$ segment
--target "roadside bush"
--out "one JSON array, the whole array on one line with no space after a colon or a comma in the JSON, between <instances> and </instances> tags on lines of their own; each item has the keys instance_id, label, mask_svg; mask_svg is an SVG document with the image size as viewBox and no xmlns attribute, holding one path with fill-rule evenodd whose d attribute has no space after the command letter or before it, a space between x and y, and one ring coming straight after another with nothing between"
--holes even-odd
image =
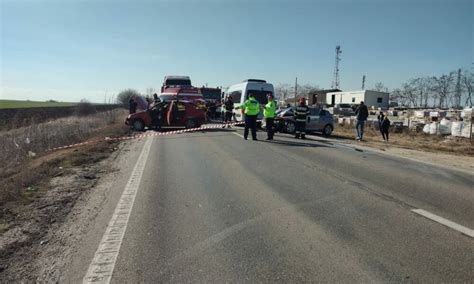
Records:
<instances>
[{"instance_id":1,"label":"roadside bush","mask_svg":"<svg viewBox=\"0 0 474 284\"><path fill-rule=\"evenodd\" d=\"M93 104L92 104L86 100L82 99L80 102L77 106L76 108L76 112L75 113L80 116L84 116L93 114L97 112Z\"/></svg>"},{"instance_id":2,"label":"roadside bush","mask_svg":"<svg viewBox=\"0 0 474 284\"><path fill-rule=\"evenodd\" d=\"M121 105L127 108L128 108L129 102L130 97L135 96L140 96L140 93L137 91L133 89L128 89L121 91L117 96L117 102Z\"/></svg>"}]
</instances>

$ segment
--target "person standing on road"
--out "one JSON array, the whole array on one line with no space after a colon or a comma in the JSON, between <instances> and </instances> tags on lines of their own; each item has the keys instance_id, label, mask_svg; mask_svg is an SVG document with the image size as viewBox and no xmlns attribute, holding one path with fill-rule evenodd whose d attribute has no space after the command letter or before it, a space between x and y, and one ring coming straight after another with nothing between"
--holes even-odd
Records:
<instances>
[{"instance_id":1,"label":"person standing on road","mask_svg":"<svg viewBox=\"0 0 474 284\"><path fill-rule=\"evenodd\" d=\"M156 92L153 96L153 103L151 104L150 105L148 110L152 121L152 125L155 129L160 131L161 129L161 122L162 118L163 104L157 95Z\"/></svg>"},{"instance_id":2,"label":"person standing on road","mask_svg":"<svg viewBox=\"0 0 474 284\"><path fill-rule=\"evenodd\" d=\"M234 103L232 97L230 96L228 96L225 101L224 106L225 110L224 123L231 122L232 120L233 111L234 107ZM230 125L227 125L228 128L230 128ZM225 128L225 125L222 127Z\"/></svg>"},{"instance_id":3,"label":"person standing on road","mask_svg":"<svg viewBox=\"0 0 474 284\"><path fill-rule=\"evenodd\" d=\"M388 116L385 116L381 125L381 131L384 141L388 142L389 140L389 136L390 120L389 121Z\"/></svg>"},{"instance_id":4,"label":"person standing on road","mask_svg":"<svg viewBox=\"0 0 474 284\"><path fill-rule=\"evenodd\" d=\"M380 111L378 116L377 117L379 129L379 130L382 134L382 124L384 120L384 116L385 117L382 111Z\"/></svg>"},{"instance_id":5,"label":"person standing on road","mask_svg":"<svg viewBox=\"0 0 474 284\"><path fill-rule=\"evenodd\" d=\"M365 105L363 101L361 101L355 112L356 116L357 114L356 133L357 137L355 139L359 141L363 139L364 124L368 117L368 109L366 105Z\"/></svg>"},{"instance_id":6,"label":"person standing on road","mask_svg":"<svg viewBox=\"0 0 474 284\"><path fill-rule=\"evenodd\" d=\"M134 96L131 96L129 99L129 113L131 114L136 113L137 105L136 101L135 100Z\"/></svg>"},{"instance_id":7,"label":"person standing on road","mask_svg":"<svg viewBox=\"0 0 474 284\"><path fill-rule=\"evenodd\" d=\"M161 101L158 96L157 93L154 93L153 96L153 103L156 104L160 103Z\"/></svg>"},{"instance_id":8,"label":"person standing on road","mask_svg":"<svg viewBox=\"0 0 474 284\"><path fill-rule=\"evenodd\" d=\"M271 93L267 95L268 102L264 107L264 115L266 122L267 133L267 137L266 140L273 140L273 128L275 115L276 109L276 104Z\"/></svg>"},{"instance_id":9,"label":"person standing on road","mask_svg":"<svg viewBox=\"0 0 474 284\"><path fill-rule=\"evenodd\" d=\"M257 117L260 111L260 104L255 98L253 94L249 94L249 99L244 102L240 107L243 111L245 115L245 122L244 139L247 140L249 129L250 127L251 131L252 137L253 140L257 140L256 133L256 123Z\"/></svg>"},{"instance_id":10,"label":"person standing on road","mask_svg":"<svg viewBox=\"0 0 474 284\"><path fill-rule=\"evenodd\" d=\"M306 104L306 99L302 96L299 100L299 105L296 106L295 113L296 129L295 134L295 138L299 139L301 136L301 139L305 139L305 136L306 124L309 113L309 108Z\"/></svg>"}]
</instances>

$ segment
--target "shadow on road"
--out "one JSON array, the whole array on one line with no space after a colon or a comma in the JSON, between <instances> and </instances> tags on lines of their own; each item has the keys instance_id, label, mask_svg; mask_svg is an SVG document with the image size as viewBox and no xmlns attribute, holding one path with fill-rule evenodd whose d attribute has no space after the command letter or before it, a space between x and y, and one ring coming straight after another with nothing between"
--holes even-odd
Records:
<instances>
[{"instance_id":1,"label":"shadow on road","mask_svg":"<svg viewBox=\"0 0 474 284\"><path fill-rule=\"evenodd\" d=\"M287 146L302 147L330 147L330 146L314 144L313 143L297 142L282 140L260 140L267 143L276 144Z\"/></svg>"}]
</instances>

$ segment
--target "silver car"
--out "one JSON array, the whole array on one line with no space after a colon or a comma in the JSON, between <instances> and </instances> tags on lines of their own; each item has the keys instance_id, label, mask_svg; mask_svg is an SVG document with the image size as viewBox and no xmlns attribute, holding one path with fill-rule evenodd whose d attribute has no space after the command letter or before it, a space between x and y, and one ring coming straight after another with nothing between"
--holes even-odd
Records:
<instances>
[{"instance_id":1,"label":"silver car","mask_svg":"<svg viewBox=\"0 0 474 284\"><path fill-rule=\"evenodd\" d=\"M335 125L334 120L332 115L329 111L322 109L318 107L309 107L310 113L306 126L306 132L322 132L322 134L326 136L330 136L334 129ZM293 107L281 111L276 116L275 123L277 131L282 132L293 134L296 128L294 117Z\"/></svg>"}]
</instances>

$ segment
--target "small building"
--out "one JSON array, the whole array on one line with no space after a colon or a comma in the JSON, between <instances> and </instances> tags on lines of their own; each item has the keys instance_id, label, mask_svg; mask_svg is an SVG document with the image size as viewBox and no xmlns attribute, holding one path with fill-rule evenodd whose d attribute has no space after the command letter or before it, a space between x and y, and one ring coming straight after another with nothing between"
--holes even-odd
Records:
<instances>
[{"instance_id":1,"label":"small building","mask_svg":"<svg viewBox=\"0 0 474 284\"><path fill-rule=\"evenodd\" d=\"M326 90L317 90L311 91L308 95L308 105L323 104L327 104L327 94L329 93L336 92L340 92L343 90L337 89L328 89Z\"/></svg>"},{"instance_id":2,"label":"small building","mask_svg":"<svg viewBox=\"0 0 474 284\"><path fill-rule=\"evenodd\" d=\"M389 93L369 90L360 90L358 91L332 92L326 93L326 102L321 102L329 105L344 104L349 104L353 105L358 104L362 101L369 107L389 108Z\"/></svg>"}]
</instances>

